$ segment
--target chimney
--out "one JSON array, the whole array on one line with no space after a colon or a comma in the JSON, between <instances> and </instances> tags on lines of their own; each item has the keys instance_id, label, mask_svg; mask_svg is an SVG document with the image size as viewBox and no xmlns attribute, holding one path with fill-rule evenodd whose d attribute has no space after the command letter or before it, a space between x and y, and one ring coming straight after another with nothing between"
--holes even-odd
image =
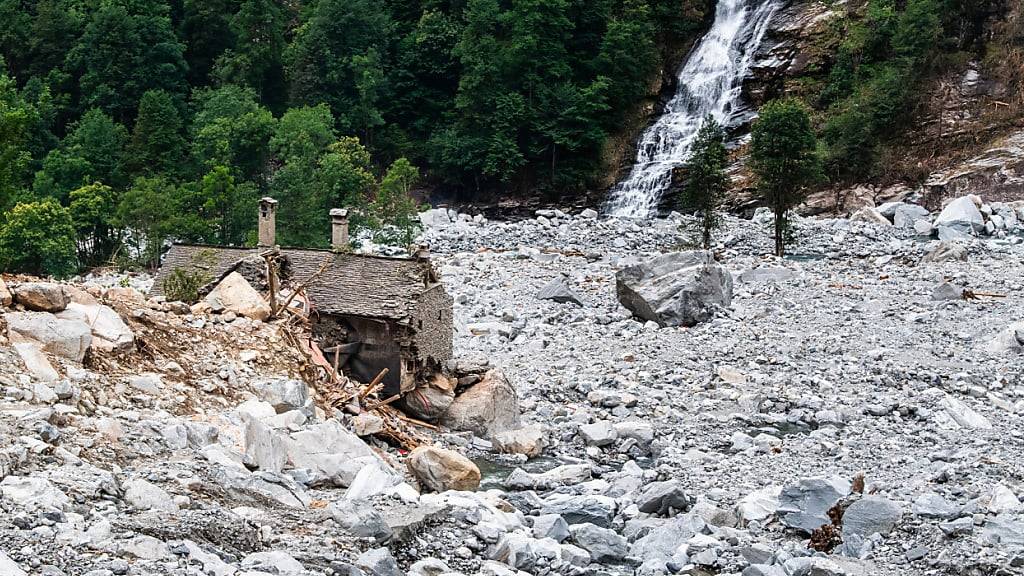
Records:
<instances>
[{"instance_id":1,"label":"chimney","mask_svg":"<svg viewBox=\"0 0 1024 576\"><path fill-rule=\"evenodd\" d=\"M331 218L332 228L332 237L331 241L332 249L336 251L347 251L350 249L348 223L348 209L333 208L329 213Z\"/></svg>"},{"instance_id":2,"label":"chimney","mask_svg":"<svg viewBox=\"0 0 1024 576\"><path fill-rule=\"evenodd\" d=\"M274 199L270 197L264 197L259 202L258 233L258 246L263 247L274 247L276 239L276 206L278 202Z\"/></svg>"}]
</instances>

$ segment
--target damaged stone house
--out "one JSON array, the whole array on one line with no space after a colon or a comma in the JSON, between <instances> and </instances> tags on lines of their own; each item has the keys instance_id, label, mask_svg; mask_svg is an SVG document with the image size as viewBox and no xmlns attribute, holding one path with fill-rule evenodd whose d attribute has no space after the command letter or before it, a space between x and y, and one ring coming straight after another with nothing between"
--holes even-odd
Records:
<instances>
[{"instance_id":1,"label":"damaged stone house","mask_svg":"<svg viewBox=\"0 0 1024 576\"><path fill-rule=\"evenodd\" d=\"M336 209L330 212L332 223L332 250L280 248L278 252L278 276L282 283L307 283L305 291L313 337L331 361L337 347L339 355L339 366L346 375L360 382L369 382L385 368L389 370L384 379L384 397L409 392L419 382L442 370L452 355L453 300L442 284L425 251L408 258L355 254L348 251L348 223L346 210ZM179 270L201 275L205 283L199 292L203 297L231 272L238 272L255 288L264 292L269 290L265 259L260 255L275 246L276 200L263 197L259 209L258 247L246 248L177 244L171 247L155 280L150 296L163 295L165 280Z\"/></svg>"}]
</instances>

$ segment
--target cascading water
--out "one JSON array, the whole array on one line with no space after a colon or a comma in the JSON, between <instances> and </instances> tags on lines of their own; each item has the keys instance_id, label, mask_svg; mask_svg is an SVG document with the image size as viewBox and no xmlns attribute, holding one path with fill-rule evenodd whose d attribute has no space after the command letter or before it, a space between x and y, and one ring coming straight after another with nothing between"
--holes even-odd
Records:
<instances>
[{"instance_id":1,"label":"cascading water","mask_svg":"<svg viewBox=\"0 0 1024 576\"><path fill-rule=\"evenodd\" d=\"M645 131L639 142L636 162L627 178L612 190L606 210L610 215L641 218L650 216L656 211L662 195L671 183L672 169L683 164L687 159L690 147L703 120L709 114L725 127L734 126L741 120L739 106L742 84L771 19L781 5L782 0L719 0L711 28L692 52L678 74L678 88L661 117Z\"/></svg>"}]
</instances>

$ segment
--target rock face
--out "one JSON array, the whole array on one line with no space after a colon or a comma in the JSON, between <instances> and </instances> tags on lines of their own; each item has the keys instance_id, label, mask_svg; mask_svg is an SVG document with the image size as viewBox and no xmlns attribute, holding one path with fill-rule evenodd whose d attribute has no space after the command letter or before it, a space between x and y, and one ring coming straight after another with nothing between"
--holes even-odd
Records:
<instances>
[{"instance_id":1,"label":"rock face","mask_svg":"<svg viewBox=\"0 0 1024 576\"><path fill-rule=\"evenodd\" d=\"M730 272L715 261L712 253L708 251L691 251L665 254L640 264L623 269L616 274L616 291L619 302L639 318L656 322L662 326L690 326L711 319L717 306L729 306L731 302L733 282Z\"/></svg>"},{"instance_id":2,"label":"rock face","mask_svg":"<svg viewBox=\"0 0 1024 576\"><path fill-rule=\"evenodd\" d=\"M259 320L265 320L270 316L271 312L269 304L263 300L262 296L237 272L232 272L221 281L207 296L205 300L215 312L230 311L242 316Z\"/></svg>"},{"instance_id":3,"label":"rock face","mask_svg":"<svg viewBox=\"0 0 1024 576\"><path fill-rule=\"evenodd\" d=\"M65 309L70 301L70 297L61 285L48 283L24 283L16 287L14 298L16 302L29 310L48 312L59 312Z\"/></svg>"},{"instance_id":4,"label":"rock face","mask_svg":"<svg viewBox=\"0 0 1024 576\"><path fill-rule=\"evenodd\" d=\"M12 340L25 339L39 343L44 351L81 363L92 342L92 333L88 324L79 320L62 319L46 312L21 312L6 314L9 334Z\"/></svg>"},{"instance_id":5,"label":"rock face","mask_svg":"<svg viewBox=\"0 0 1024 576\"><path fill-rule=\"evenodd\" d=\"M975 234L983 232L985 228L984 218L973 199L967 196L962 196L949 203L941 212L933 223L934 227L947 227L965 234Z\"/></svg>"},{"instance_id":6,"label":"rock face","mask_svg":"<svg viewBox=\"0 0 1024 576\"><path fill-rule=\"evenodd\" d=\"M467 458L456 452L432 446L423 446L414 450L410 455L407 463L410 471L422 487L437 492L442 492L448 490L475 490L479 487L481 476L479 468Z\"/></svg>"},{"instance_id":7,"label":"rock face","mask_svg":"<svg viewBox=\"0 0 1024 576\"><path fill-rule=\"evenodd\" d=\"M500 370L490 370L483 379L455 398L441 419L441 424L454 430L470 431L481 437L490 438L498 433L519 428L520 414L517 392Z\"/></svg>"}]
</instances>

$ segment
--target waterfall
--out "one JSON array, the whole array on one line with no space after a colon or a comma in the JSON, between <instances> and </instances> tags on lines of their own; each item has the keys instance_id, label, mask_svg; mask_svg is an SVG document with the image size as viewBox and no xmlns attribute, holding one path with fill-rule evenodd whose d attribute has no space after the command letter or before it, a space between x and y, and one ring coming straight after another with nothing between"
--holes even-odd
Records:
<instances>
[{"instance_id":1,"label":"waterfall","mask_svg":"<svg viewBox=\"0 0 1024 576\"><path fill-rule=\"evenodd\" d=\"M718 0L715 17L712 27L692 51L678 74L678 88L659 119L644 132L638 143L636 161L627 178L612 190L606 209L611 215L640 218L651 216L656 211L662 195L671 183L672 169L683 164L688 158L689 150L704 117L710 114L724 127L734 126L743 120L740 99L743 81L772 17L782 4L782 0Z\"/></svg>"}]
</instances>

